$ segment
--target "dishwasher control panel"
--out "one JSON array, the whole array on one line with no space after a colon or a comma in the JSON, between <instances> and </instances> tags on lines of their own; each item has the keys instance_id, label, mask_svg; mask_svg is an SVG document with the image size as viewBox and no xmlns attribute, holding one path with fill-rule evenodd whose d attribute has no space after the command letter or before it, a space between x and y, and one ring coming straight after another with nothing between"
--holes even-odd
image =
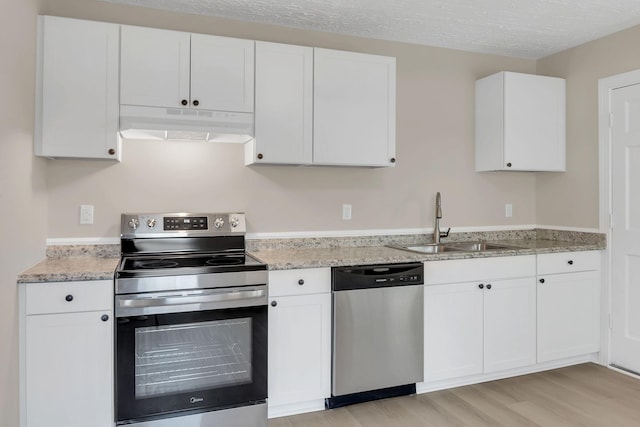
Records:
<instances>
[{"instance_id":1,"label":"dishwasher control panel","mask_svg":"<svg viewBox=\"0 0 640 427\"><path fill-rule=\"evenodd\" d=\"M422 285L424 282L424 267L423 263L410 263L406 264L397 264L347 267L334 267L332 270L332 290L335 291L397 286Z\"/></svg>"}]
</instances>

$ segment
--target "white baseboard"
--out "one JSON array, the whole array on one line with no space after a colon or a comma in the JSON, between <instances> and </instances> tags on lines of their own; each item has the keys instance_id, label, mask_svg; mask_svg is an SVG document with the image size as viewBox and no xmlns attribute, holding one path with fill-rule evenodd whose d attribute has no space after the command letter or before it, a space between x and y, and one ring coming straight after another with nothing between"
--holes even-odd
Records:
<instances>
[{"instance_id":1,"label":"white baseboard","mask_svg":"<svg viewBox=\"0 0 640 427\"><path fill-rule=\"evenodd\" d=\"M482 374L432 382L425 382L416 384L416 389L418 394L423 393L447 389L490 381L502 379L544 371L578 364L591 362L599 364L598 353L597 353L562 359L556 361L540 363L535 365L488 374Z\"/></svg>"},{"instance_id":2,"label":"white baseboard","mask_svg":"<svg viewBox=\"0 0 640 427\"><path fill-rule=\"evenodd\" d=\"M315 400L295 403L294 404L276 405L274 406L268 403L268 419L306 413L320 411L325 409L325 403L324 399Z\"/></svg>"}]
</instances>

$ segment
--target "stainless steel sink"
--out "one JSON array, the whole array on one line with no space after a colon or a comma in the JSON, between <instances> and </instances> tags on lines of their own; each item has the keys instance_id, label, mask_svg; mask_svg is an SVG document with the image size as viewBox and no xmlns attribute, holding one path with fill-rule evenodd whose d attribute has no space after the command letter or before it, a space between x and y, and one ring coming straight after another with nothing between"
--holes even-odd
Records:
<instances>
[{"instance_id":1,"label":"stainless steel sink","mask_svg":"<svg viewBox=\"0 0 640 427\"><path fill-rule=\"evenodd\" d=\"M499 250L510 250L517 249L516 247L505 245L486 242L454 242L450 243L446 243L408 246L390 246L394 248L415 252L429 254L433 254L447 252L479 252Z\"/></svg>"},{"instance_id":2,"label":"stainless steel sink","mask_svg":"<svg viewBox=\"0 0 640 427\"><path fill-rule=\"evenodd\" d=\"M461 242L457 243L448 243L446 244L449 248L453 248L457 250L475 252L489 251L496 250L502 250L517 249L512 246L497 244L486 242Z\"/></svg>"},{"instance_id":3,"label":"stainless steel sink","mask_svg":"<svg viewBox=\"0 0 640 427\"><path fill-rule=\"evenodd\" d=\"M461 251L461 249L453 248L448 245L444 244L428 244L430 245L407 246L392 246L393 248L415 252L422 253L432 254L445 252L456 251Z\"/></svg>"}]
</instances>

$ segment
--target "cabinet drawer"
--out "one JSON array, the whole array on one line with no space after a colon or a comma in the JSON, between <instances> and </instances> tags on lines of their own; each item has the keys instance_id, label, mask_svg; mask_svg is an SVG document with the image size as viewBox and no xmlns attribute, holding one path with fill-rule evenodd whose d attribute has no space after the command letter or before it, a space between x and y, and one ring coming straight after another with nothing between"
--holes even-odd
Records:
<instances>
[{"instance_id":1,"label":"cabinet drawer","mask_svg":"<svg viewBox=\"0 0 640 427\"><path fill-rule=\"evenodd\" d=\"M601 262L601 255L600 251L586 251L582 252L569 252L561 253L541 254L537 256L537 275L545 274L566 273L580 271L599 270Z\"/></svg>"},{"instance_id":2,"label":"cabinet drawer","mask_svg":"<svg viewBox=\"0 0 640 427\"><path fill-rule=\"evenodd\" d=\"M489 279L492 280L523 277L535 277L535 255L522 256L485 258L450 260L425 262L425 274L425 284L459 283L472 281L485 280Z\"/></svg>"},{"instance_id":3,"label":"cabinet drawer","mask_svg":"<svg viewBox=\"0 0 640 427\"><path fill-rule=\"evenodd\" d=\"M113 281L86 281L25 284L26 304L26 315L39 314L107 310L113 310L114 292Z\"/></svg>"},{"instance_id":4,"label":"cabinet drawer","mask_svg":"<svg viewBox=\"0 0 640 427\"><path fill-rule=\"evenodd\" d=\"M331 268L316 268L314 269L278 270L269 272L269 295L273 296L296 295L322 293L331 292Z\"/></svg>"}]
</instances>

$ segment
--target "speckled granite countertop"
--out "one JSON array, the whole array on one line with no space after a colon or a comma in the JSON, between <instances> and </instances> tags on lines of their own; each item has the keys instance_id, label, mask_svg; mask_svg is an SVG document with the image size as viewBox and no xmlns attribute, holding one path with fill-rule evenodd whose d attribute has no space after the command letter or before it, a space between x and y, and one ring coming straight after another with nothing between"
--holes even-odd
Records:
<instances>
[{"instance_id":1,"label":"speckled granite countertop","mask_svg":"<svg viewBox=\"0 0 640 427\"><path fill-rule=\"evenodd\" d=\"M32 283L55 282L80 281L101 280L113 280L115 270L119 261L119 258L104 258L88 256L80 257L56 258L46 259L18 276L18 283Z\"/></svg>"},{"instance_id":2,"label":"speckled granite countertop","mask_svg":"<svg viewBox=\"0 0 640 427\"><path fill-rule=\"evenodd\" d=\"M269 265L269 270L276 270L374 264L398 263L424 261L511 256L561 252L593 250L601 250L605 248L604 244L560 241L540 239L528 239L524 240L496 240L490 242L506 245L513 246L513 249L485 251L480 253L476 252L454 251L435 254L422 254L383 246L353 247L274 249L262 250L251 252L252 256Z\"/></svg>"},{"instance_id":3,"label":"speckled granite countertop","mask_svg":"<svg viewBox=\"0 0 640 427\"><path fill-rule=\"evenodd\" d=\"M542 229L529 230L462 233L452 234L446 242L488 241L514 247L513 249L479 252L447 252L435 254L422 254L389 247L384 245L423 245L429 243L430 235L361 236L357 237L247 240L247 249L250 254L269 265L269 270L277 270L357 265L366 265L452 259L526 255L547 253L606 249L606 235L599 233L572 232ZM47 247L47 259L19 275L17 283L31 283L96 280L112 280L119 261L120 245L62 245Z\"/></svg>"},{"instance_id":4,"label":"speckled granite countertop","mask_svg":"<svg viewBox=\"0 0 640 427\"><path fill-rule=\"evenodd\" d=\"M17 281L19 283L34 283L80 281L105 280L113 280L116 267L119 263L120 249L120 244L110 245L70 245L48 246L47 251L47 258L19 275Z\"/></svg>"}]
</instances>

